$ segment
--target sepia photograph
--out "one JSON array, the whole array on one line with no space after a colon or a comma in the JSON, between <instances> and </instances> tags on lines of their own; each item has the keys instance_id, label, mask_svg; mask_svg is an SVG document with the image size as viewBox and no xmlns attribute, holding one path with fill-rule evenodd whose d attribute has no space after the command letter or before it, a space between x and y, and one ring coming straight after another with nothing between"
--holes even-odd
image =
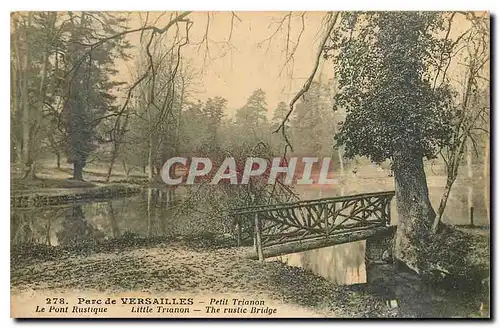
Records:
<instances>
[{"instance_id":1,"label":"sepia photograph","mask_svg":"<svg viewBox=\"0 0 500 328\"><path fill-rule=\"evenodd\" d=\"M11 318L268 319L283 318L374 319L491 319L490 174L491 149L490 12L482 11L143 11L11 11L10 18L10 314Z\"/></svg>"}]
</instances>

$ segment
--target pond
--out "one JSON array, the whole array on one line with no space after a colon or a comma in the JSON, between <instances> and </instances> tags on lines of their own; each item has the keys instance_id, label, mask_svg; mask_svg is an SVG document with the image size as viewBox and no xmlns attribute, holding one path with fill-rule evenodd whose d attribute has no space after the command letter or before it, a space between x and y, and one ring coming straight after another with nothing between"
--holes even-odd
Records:
<instances>
[{"instance_id":1,"label":"pond","mask_svg":"<svg viewBox=\"0 0 500 328\"><path fill-rule=\"evenodd\" d=\"M144 237L163 236L196 235L210 233L228 232L231 224L221 219L208 219L202 209L196 210L189 215L180 215L183 195L181 190L177 190L175 195L165 190L151 189L136 196L100 202L79 204L73 206L45 207L29 209L12 209L11 214L11 243L41 243L54 246L82 239L106 239L119 237L125 233L133 233ZM461 225L469 223L469 207L474 206L474 224L480 226L489 226L484 194L484 183L479 179L473 183L457 180L452 190L443 218L444 222ZM393 179L388 177L378 179L355 177L334 185L295 186L295 191L302 200L361 193L394 190ZM428 177L430 197L434 208L438 207L443 188L442 177ZM396 200L392 200L391 224L397 224ZM361 243L346 252L350 254L364 252ZM361 266L357 265L351 269L363 271Z\"/></svg>"},{"instance_id":2,"label":"pond","mask_svg":"<svg viewBox=\"0 0 500 328\"><path fill-rule=\"evenodd\" d=\"M11 214L11 240L12 244L37 243L54 246L63 245L79 242L118 238L125 234L132 234L143 237L169 237L187 235L201 235L210 231L217 232L213 225L203 224L198 216L182 216L181 220L177 214L179 202L173 200L172 193L165 190L150 189L140 194L135 196L104 201L83 203L63 206L51 206L26 209L12 209Z\"/></svg>"},{"instance_id":3,"label":"pond","mask_svg":"<svg viewBox=\"0 0 500 328\"><path fill-rule=\"evenodd\" d=\"M87 203L64 206L27 209L12 209L11 214L11 243L16 244L38 243L51 246L66 245L77 242L112 239L130 233L144 237L158 237L190 236L224 232L225 227L224 223L207 220L204 214L180 216L178 198L183 197L164 190L150 189L136 196L93 203ZM345 244L267 259L271 261L281 261L291 266L301 267L340 285L370 285L377 272L367 267L365 256L366 241L358 241ZM417 292L442 314L462 316L477 312L488 303L483 297L479 300L438 294L434 291L425 291L423 287ZM456 184L450 198L444 218L445 222L457 224L469 224L468 200L471 186ZM340 186L312 186L296 188L300 198L307 199L345 195L366 192L367 181L360 180L355 183L344 184ZM436 311L419 302L414 307L405 295L415 295L415 291L408 291L401 287L404 282L383 293L388 300L388 307L406 306L408 313L417 317ZM475 209L475 225L489 225L481 185L474 185L477 192L472 199ZM369 187L369 192L389 190L393 190L391 179L384 179ZM431 203L436 207L442 192L442 188L430 186ZM392 203L393 224L398 223L394 199Z\"/></svg>"}]
</instances>

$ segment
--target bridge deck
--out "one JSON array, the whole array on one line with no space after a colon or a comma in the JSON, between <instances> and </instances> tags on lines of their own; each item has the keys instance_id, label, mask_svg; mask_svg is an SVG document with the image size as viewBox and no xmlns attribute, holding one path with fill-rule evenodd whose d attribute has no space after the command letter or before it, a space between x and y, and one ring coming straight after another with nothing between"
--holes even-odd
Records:
<instances>
[{"instance_id":1,"label":"bridge deck","mask_svg":"<svg viewBox=\"0 0 500 328\"><path fill-rule=\"evenodd\" d=\"M366 239L374 237L385 236L393 232L396 226L390 226L388 227L380 227L374 228L336 235L327 239L323 238L311 239L313 240L298 241L285 244L271 246L263 249L263 257L267 258L289 254L302 252L316 249L338 245ZM259 259L259 255L253 250L248 253L246 257L252 259Z\"/></svg>"},{"instance_id":2,"label":"bridge deck","mask_svg":"<svg viewBox=\"0 0 500 328\"><path fill-rule=\"evenodd\" d=\"M353 241L366 239L389 230L390 220L390 204L394 195L394 191L390 191L320 199L282 204L259 205L243 208L233 211L232 215L236 218L237 225L238 245L245 245L254 244L255 254L249 257L261 259L274 256L298 252L345 243Z\"/></svg>"}]
</instances>

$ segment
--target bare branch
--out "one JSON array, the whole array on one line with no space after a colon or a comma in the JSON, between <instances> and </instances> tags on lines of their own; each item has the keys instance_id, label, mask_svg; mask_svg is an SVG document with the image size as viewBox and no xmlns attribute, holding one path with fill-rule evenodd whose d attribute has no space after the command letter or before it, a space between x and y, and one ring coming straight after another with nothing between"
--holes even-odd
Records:
<instances>
[{"instance_id":1,"label":"bare branch","mask_svg":"<svg viewBox=\"0 0 500 328\"><path fill-rule=\"evenodd\" d=\"M185 11L177 16L166 24L163 28L159 28L155 26L145 26L135 29L130 30L126 30L108 37L102 39L92 44L88 44L80 43L80 45L89 47L93 49L111 40L122 37L126 35L138 32L151 31L158 34L162 34L169 30L169 28L179 22L190 22L190 20L184 18L192 12L190 11Z\"/></svg>"},{"instance_id":2,"label":"bare branch","mask_svg":"<svg viewBox=\"0 0 500 328\"><path fill-rule=\"evenodd\" d=\"M283 16L281 20L278 24L278 26L272 34L267 38L257 43L257 47L261 47L264 43L268 42L268 46L267 47L266 52L269 50L271 43L274 37L281 29L283 25L287 18L288 18L291 16L292 12L290 12Z\"/></svg>"},{"instance_id":3,"label":"bare branch","mask_svg":"<svg viewBox=\"0 0 500 328\"><path fill-rule=\"evenodd\" d=\"M324 36L319 46L314 65L309 77L304 84L301 90L296 94L292 100L289 105L290 109L283 120L279 126L274 132L275 134L281 130L282 134L286 141L287 146L292 150L294 150L290 143L286 135L286 123L293 111L296 103L298 99L304 95L309 89L317 72L324 48L329 37L336 23L339 15L339 11L334 13L330 12L329 14L331 17L330 21ZM285 145L285 152L287 147Z\"/></svg>"},{"instance_id":4,"label":"bare branch","mask_svg":"<svg viewBox=\"0 0 500 328\"><path fill-rule=\"evenodd\" d=\"M231 41L232 33L233 33L234 21L235 18L241 22L243 21L236 15L234 11L231 11L231 15L230 31L229 36L227 42L229 42Z\"/></svg>"},{"instance_id":5,"label":"bare branch","mask_svg":"<svg viewBox=\"0 0 500 328\"><path fill-rule=\"evenodd\" d=\"M282 68L279 74L280 76L283 70L286 66L287 66L290 61L294 62L294 56L295 54L305 29L305 16L306 12L301 13L301 29L297 38L295 45L291 51ZM288 54L288 45L287 47L287 56ZM289 41L287 37L287 39L287 44Z\"/></svg>"}]
</instances>

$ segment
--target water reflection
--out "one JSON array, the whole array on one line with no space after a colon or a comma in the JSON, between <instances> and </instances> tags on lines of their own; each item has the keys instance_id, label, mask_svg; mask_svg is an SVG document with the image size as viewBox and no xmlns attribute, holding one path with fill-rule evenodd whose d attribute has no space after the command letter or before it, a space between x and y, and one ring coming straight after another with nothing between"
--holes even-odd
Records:
<instances>
[{"instance_id":1,"label":"water reflection","mask_svg":"<svg viewBox=\"0 0 500 328\"><path fill-rule=\"evenodd\" d=\"M76 244L90 240L100 240L104 238L104 233L90 224L85 219L82 207L82 205L73 205L70 210L67 211L62 222L61 230L56 232L57 242L61 245L67 245Z\"/></svg>"},{"instance_id":2,"label":"water reflection","mask_svg":"<svg viewBox=\"0 0 500 328\"><path fill-rule=\"evenodd\" d=\"M458 225L466 225L470 223L470 207L474 207L474 224L480 226L489 226L488 211L490 205L486 201L485 193L488 192L487 186L482 178L467 180L457 180L451 190L445 211L443 217L443 222ZM377 192L394 190L394 182L392 178L374 178L352 177L347 180L338 179L336 184L328 185L294 186L300 198L306 200L327 197L332 197L371 192ZM429 192L430 201L436 210L437 209L444 189L445 181L445 177L437 177L433 176L428 178ZM397 224L396 199L392 200L391 214L392 224Z\"/></svg>"},{"instance_id":3,"label":"water reflection","mask_svg":"<svg viewBox=\"0 0 500 328\"><path fill-rule=\"evenodd\" d=\"M53 246L75 244L88 241L97 241L107 239L117 238L126 233L132 233L143 237L168 236L183 234L194 234L200 231L189 231L190 227L197 226L188 220L178 220L172 216L174 207L172 191L150 189L143 194L137 196L100 202L53 207L45 207L29 209L12 209L11 214L11 244L30 244L35 243Z\"/></svg>"},{"instance_id":4,"label":"water reflection","mask_svg":"<svg viewBox=\"0 0 500 328\"><path fill-rule=\"evenodd\" d=\"M31 244L35 243L53 246L117 238L129 233L145 237L166 236L190 236L224 231L228 222L210 221L205 214L180 215L178 209L182 196L170 190L150 189L136 196L100 202L56 207L45 207L33 209L11 209L11 244ZM376 281L378 274L365 264L366 241L358 241L345 244L267 259L269 261L282 261L290 265L304 268L337 284L363 286L370 294L374 294L386 300L389 308L397 308L403 316L453 316L484 309L488 303L488 296L470 303L467 297L455 297L439 295L422 287L394 279L380 283ZM469 186L457 184L452 191L444 220L457 224L468 224L468 212ZM359 189L361 184L350 184L339 187L321 187L298 188L302 199L337 196L365 192ZM483 195L473 193L472 201L476 209L475 224L488 224ZM430 188L433 203L439 200L441 188ZM391 190L390 186L381 184L369 191ZM395 202L393 201L392 217L396 217ZM377 286L389 286L381 290L376 290ZM458 299L463 303L459 311ZM474 188L473 190L484 190L484 188ZM387 278L391 275L383 274Z\"/></svg>"},{"instance_id":5,"label":"water reflection","mask_svg":"<svg viewBox=\"0 0 500 328\"><path fill-rule=\"evenodd\" d=\"M33 243L49 245L49 246L58 244L54 229L54 217L62 217L70 210L67 208L54 208L56 209L36 210L12 211L11 214L11 242L14 244L33 244Z\"/></svg>"},{"instance_id":6,"label":"water reflection","mask_svg":"<svg viewBox=\"0 0 500 328\"><path fill-rule=\"evenodd\" d=\"M303 268L311 271L327 279L340 285L347 285L363 283L367 283L367 278L365 262L365 253L366 241L357 241L355 242L316 249L303 252L284 255L267 259L270 261L281 261L289 265Z\"/></svg>"},{"instance_id":7,"label":"water reflection","mask_svg":"<svg viewBox=\"0 0 500 328\"><path fill-rule=\"evenodd\" d=\"M62 207L43 207L30 210L11 209L11 239L13 243L40 243L48 245L75 243L85 240L96 240L120 237L127 232L146 237L159 236L192 235L227 231L229 223L222 219L210 219L201 212L183 216L179 214L178 207L183 197L182 190L169 190L150 189L136 196L102 202ZM443 218L444 222L455 224L469 224L469 208L474 206L474 224L479 225L489 225L484 193L486 189L483 180L477 179L468 184L465 180L457 180L451 192L447 207ZM336 185L295 186L301 200L346 195L367 192L394 190L392 178L372 178L354 177L346 180L339 179ZM315 252L297 255L285 259L289 264L298 263L303 266L314 268L323 275L341 283L348 278L342 278L335 268L331 273L323 272L318 263L334 263L363 258L365 247L354 243L352 247L344 245ZM431 201L435 207L439 202L443 189L444 181L437 181L443 177L428 178ZM356 276L359 269L359 281L363 281L364 271L362 264L356 260L349 275ZM392 201L392 211L393 224L397 224L396 201ZM336 268L332 264L327 267Z\"/></svg>"}]
</instances>

